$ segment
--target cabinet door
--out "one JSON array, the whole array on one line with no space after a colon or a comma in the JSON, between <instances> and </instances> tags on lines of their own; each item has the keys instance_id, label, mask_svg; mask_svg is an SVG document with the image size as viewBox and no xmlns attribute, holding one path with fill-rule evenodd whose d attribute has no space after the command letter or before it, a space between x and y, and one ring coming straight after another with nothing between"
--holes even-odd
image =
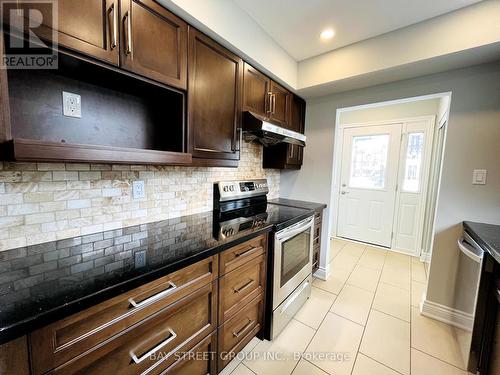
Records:
<instances>
[{"instance_id":1,"label":"cabinet door","mask_svg":"<svg viewBox=\"0 0 500 375\"><path fill-rule=\"evenodd\" d=\"M269 116L270 100L270 79L245 62L243 84L244 88L243 99L243 111L250 111L265 117Z\"/></svg>"},{"instance_id":2,"label":"cabinet door","mask_svg":"<svg viewBox=\"0 0 500 375\"><path fill-rule=\"evenodd\" d=\"M306 105L305 101L301 98L293 95L292 101L290 121L290 130L292 130L300 133L304 133L305 127L305 113ZM303 149L304 147L296 145L290 144L287 151L287 159L286 163L292 165L301 166L303 161Z\"/></svg>"},{"instance_id":3,"label":"cabinet door","mask_svg":"<svg viewBox=\"0 0 500 375\"><path fill-rule=\"evenodd\" d=\"M304 147L296 145L290 144L288 146L287 153L287 157L286 164L292 165L300 167L302 165L303 159L303 148Z\"/></svg>"},{"instance_id":4,"label":"cabinet door","mask_svg":"<svg viewBox=\"0 0 500 375\"><path fill-rule=\"evenodd\" d=\"M293 94L292 102L290 118L290 130L301 133L304 133L305 127L305 118L306 102L301 98Z\"/></svg>"},{"instance_id":5,"label":"cabinet door","mask_svg":"<svg viewBox=\"0 0 500 375\"><path fill-rule=\"evenodd\" d=\"M57 32L58 44L65 47L110 63L118 65L119 59L119 0L58 0L58 6L57 27L55 28L53 23L52 10L48 5L37 7L43 15L43 19L41 27L34 29L37 34L44 39L51 40L54 28ZM29 8L31 2L21 2L12 6L23 8L26 18L30 15Z\"/></svg>"},{"instance_id":6,"label":"cabinet door","mask_svg":"<svg viewBox=\"0 0 500 375\"><path fill-rule=\"evenodd\" d=\"M195 29L190 28L189 35L189 78L188 101L188 151L198 158L239 160L239 142L241 114L241 82L243 71L243 63L241 59Z\"/></svg>"},{"instance_id":7,"label":"cabinet door","mask_svg":"<svg viewBox=\"0 0 500 375\"><path fill-rule=\"evenodd\" d=\"M290 127L290 116L292 100L292 95L290 92L274 82L271 82L271 89L272 97L270 119L278 123L283 127L288 128Z\"/></svg>"},{"instance_id":8,"label":"cabinet door","mask_svg":"<svg viewBox=\"0 0 500 375\"><path fill-rule=\"evenodd\" d=\"M168 11L152 0L122 0L121 22L122 29L121 63L123 68L157 81L186 90L187 82L187 24L182 20Z\"/></svg>"}]
</instances>

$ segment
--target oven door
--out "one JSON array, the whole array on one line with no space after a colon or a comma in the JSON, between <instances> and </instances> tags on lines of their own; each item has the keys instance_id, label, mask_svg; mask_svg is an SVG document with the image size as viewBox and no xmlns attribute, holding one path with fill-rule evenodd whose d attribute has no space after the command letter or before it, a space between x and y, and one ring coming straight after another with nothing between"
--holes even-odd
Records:
<instances>
[{"instance_id":1,"label":"oven door","mask_svg":"<svg viewBox=\"0 0 500 375\"><path fill-rule=\"evenodd\" d=\"M273 310L281 304L312 272L313 224L314 226L314 216L311 217L280 231L275 234L273 296Z\"/></svg>"}]
</instances>

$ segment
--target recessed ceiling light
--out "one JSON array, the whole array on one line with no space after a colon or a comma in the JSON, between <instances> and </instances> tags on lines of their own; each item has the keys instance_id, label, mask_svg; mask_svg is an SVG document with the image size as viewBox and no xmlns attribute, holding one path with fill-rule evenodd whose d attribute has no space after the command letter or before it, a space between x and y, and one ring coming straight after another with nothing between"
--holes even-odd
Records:
<instances>
[{"instance_id":1,"label":"recessed ceiling light","mask_svg":"<svg viewBox=\"0 0 500 375\"><path fill-rule=\"evenodd\" d=\"M321 32L320 37L323 40L327 40L332 38L335 34L334 30L330 28L328 29L326 29Z\"/></svg>"}]
</instances>

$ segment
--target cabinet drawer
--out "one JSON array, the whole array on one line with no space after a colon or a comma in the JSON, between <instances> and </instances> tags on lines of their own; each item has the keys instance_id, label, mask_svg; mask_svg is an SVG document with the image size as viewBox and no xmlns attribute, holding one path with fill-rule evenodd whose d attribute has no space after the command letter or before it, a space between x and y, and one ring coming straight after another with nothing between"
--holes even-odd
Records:
<instances>
[{"instance_id":1,"label":"cabinet drawer","mask_svg":"<svg viewBox=\"0 0 500 375\"><path fill-rule=\"evenodd\" d=\"M175 362L166 369L162 374L177 375L216 375L217 373L216 369L217 363L217 333L215 332L203 340L192 349L184 354Z\"/></svg>"},{"instance_id":2,"label":"cabinet drawer","mask_svg":"<svg viewBox=\"0 0 500 375\"><path fill-rule=\"evenodd\" d=\"M219 325L232 316L244 306L264 291L266 275L265 266L265 259L264 255L260 255L239 268L226 274L219 279Z\"/></svg>"},{"instance_id":3,"label":"cabinet drawer","mask_svg":"<svg viewBox=\"0 0 500 375\"><path fill-rule=\"evenodd\" d=\"M186 350L193 347L214 330L217 324L216 319L217 282L207 285L131 327L125 331L99 345L88 352L55 369L54 374L83 374L87 375L100 374L159 374L170 366L181 357Z\"/></svg>"},{"instance_id":4,"label":"cabinet drawer","mask_svg":"<svg viewBox=\"0 0 500 375\"><path fill-rule=\"evenodd\" d=\"M265 253L267 248L267 235L262 235L260 236L233 247L220 254L220 274L222 275L235 269L241 266L253 258Z\"/></svg>"},{"instance_id":5,"label":"cabinet drawer","mask_svg":"<svg viewBox=\"0 0 500 375\"><path fill-rule=\"evenodd\" d=\"M218 370L221 371L240 350L258 333L261 328L263 311L263 293L253 300L239 312L220 327L218 331L219 340L218 344L219 352L219 365Z\"/></svg>"},{"instance_id":6,"label":"cabinet drawer","mask_svg":"<svg viewBox=\"0 0 500 375\"><path fill-rule=\"evenodd\" d=\"M163 308L186 296L204 285L216 280L218 261L217 256L212 257L180 270L88 309L35 331L31 335L31 346L34 374L38 375L62 364L97 345L112 336L126 329Z\"/></svg>"}]
</instances>

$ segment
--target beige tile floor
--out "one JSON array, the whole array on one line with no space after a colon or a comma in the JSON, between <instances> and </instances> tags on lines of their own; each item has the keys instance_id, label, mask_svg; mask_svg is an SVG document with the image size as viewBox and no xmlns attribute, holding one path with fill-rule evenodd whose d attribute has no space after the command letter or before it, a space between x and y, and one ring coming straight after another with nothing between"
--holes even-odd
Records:
<instances>
[{"instance_id":1,"label":"beige tile floor","mask_svg":"<svg viewBox=\"0 0 500 375\"><path fill-rule=\"evenodd\" d=\"M425 289L426 278L424 268L418 259L366 245L334 239L332 243L331 260L332 276L326 281L316 279L313 283L312 295L295 317L275 341L271 342L253 339L243 351L247 354L232 361L223 371L224 375L394 375L466 375L464 364L457 336L460 332L445 324L420 315L418 307ZM277 360L263 358L263 353L272 353Z\"/></svg>"}]
</instances>

